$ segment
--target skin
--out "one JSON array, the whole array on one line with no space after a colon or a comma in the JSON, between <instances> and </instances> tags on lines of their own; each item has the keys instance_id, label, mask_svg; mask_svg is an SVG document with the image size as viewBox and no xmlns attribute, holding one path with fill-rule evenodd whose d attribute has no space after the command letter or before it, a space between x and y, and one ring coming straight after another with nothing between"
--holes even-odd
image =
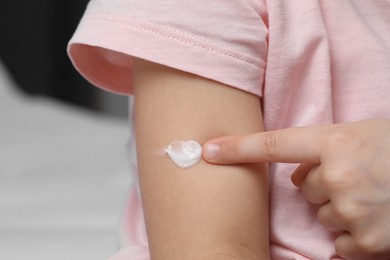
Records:
<instances>
[{"instance_id":1,"label":"skin","mask_svg":"<svg viewBox=\"0 0 390 260\"><path fill-rule=\"evenodd\" d=\"M292 182L301 189L303 195L309 202L322 205L318 212L318 219L328 230L340 233L335 242L335 248L337 253L345 259L390 259L390 120L367 120L364 121L326 126L293 128L242 136L233 136L214 139L207 142L203 148L204 159L214 164L232 164L254 162L272 162L301 163L292 176Z\"/></svg>"},{"instance_id":2,"label":"skin","mask_svg":"<svg viewBox=\"0 0 390 260\"><path fill-rule=\"evenodd\" d=\"M258 97L207 79L140 59L134 59L134 68L135 114L138 166L142 200L151 256L153 260L176 260L191 259L198 260L241 259L246 260L269 259L267 167L264 163L253 163L244 165L226 166L209 164L202 160L193 167L186 169L178 168L162 150L173 140L195 140L202 144L207 140L222 135L240 135L263 131L261 105Z\"/></svg>"}]
</instances>

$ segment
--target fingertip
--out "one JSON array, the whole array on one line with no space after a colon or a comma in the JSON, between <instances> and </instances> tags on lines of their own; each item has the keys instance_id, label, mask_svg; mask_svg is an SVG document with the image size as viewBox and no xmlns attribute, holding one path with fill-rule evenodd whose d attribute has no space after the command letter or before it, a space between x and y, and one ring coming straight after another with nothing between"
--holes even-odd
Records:
<instances>
[{"instance_id":1,"label":"fingertip","mask_svg":"<svg viewBox=\"0 0 390 260\"><path fill-rule=\"evenodd\" d=\"M202 155L205 160L211 162L216 162L218 159L219 158L221 149L219 144L211 142L207 142L203 147Z\"/></svg>"}]
</instances>

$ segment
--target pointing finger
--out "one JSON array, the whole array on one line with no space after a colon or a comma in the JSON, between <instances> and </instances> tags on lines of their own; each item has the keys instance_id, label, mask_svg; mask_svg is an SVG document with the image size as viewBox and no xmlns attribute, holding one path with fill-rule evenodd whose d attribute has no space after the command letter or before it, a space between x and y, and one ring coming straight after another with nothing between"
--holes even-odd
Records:
<instances>
[{"instance_id":1,"label":"pointing finger","mask_svg":"<svg viewBox=\"0 0 390 260\"><path fill-rule=\"evenodd\" d=\"M285 129L274 131L257 133L244 136L233 136L223 137L211 140L206 143L203 148L203 156L206 161L217 164L233 164L242 163L265 162L307 163L320 163L321 149L325 141L325 136L326 126L320 126L318 127L301 127Z\"/></svg>"}]
</instances>

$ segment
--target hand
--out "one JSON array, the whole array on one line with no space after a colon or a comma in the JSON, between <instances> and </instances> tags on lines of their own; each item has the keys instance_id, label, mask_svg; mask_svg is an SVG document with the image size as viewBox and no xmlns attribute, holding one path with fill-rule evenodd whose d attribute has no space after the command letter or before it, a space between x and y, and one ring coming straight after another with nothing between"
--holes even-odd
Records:
<instances>
[{"instance_id":1,"label":"hand","mask_svg":"<svg viewBox=\"0 0 390 260\"><path fill-rule=\"evenodd\" d=\"M390 120L369 120L358 122L326 126L293 128L254 134L246 136L224 137L211 140L204 145L203 152L204 159L215 164L231 164L253 162L274 162L301 163L291 177L294 184L300 188L305 198L312 203L322 204L318 212L319 221L329 230L341 232L335 242L336 253L347 259L390 259Z\"/></svg>"}]
</instances>

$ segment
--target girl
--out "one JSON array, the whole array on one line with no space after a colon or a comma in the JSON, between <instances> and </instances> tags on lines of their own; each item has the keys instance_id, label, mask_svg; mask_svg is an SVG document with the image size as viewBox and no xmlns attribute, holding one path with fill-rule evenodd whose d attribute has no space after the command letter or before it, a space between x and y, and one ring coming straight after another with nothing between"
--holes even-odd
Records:
<instances>
[{"instance_id":1,"label":"girl","mask_svg":"<svg viewBox=\"0 0 390 260\"><path fill-rule=\"evenodd\" d=\"M131 0L91 0L74 36L70 41L68 51L74 65L86 79L98 86L113 92L135 96L134 118L138 169L140 194L135 181L123 218L121 233L122 250L111 259L268 259L339 259L333 243L339 233L331 232L321 225L317 218L318 206L309 204L302 195L290 182L290 176L297 167L293 164L241 164L233 166L213 165L203 161L188 169L181 169L160 152L173 140L195 140L204 145L206 140L225 135L239 135L298 126L333 124L377 117L390 118L389 70L390 66L389 1L339 0L318 1L238 0L233 1L217 0L202 1L188 0L143 1ZM135 142L131 142L130 149L135 150Z\"/></svg>"}]
</instances>

